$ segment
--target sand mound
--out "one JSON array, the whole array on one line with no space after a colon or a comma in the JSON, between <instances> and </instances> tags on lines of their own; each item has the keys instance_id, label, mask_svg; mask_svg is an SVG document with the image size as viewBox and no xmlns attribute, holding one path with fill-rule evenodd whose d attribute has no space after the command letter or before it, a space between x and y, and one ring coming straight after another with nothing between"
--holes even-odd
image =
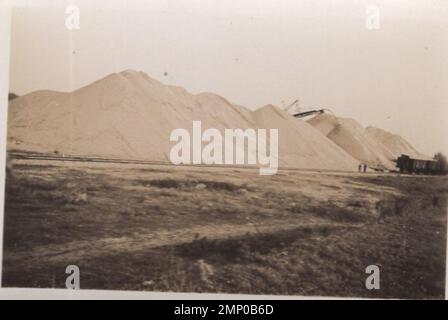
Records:
<instances>
[{"instance_id":1,"label":"sand mound","mask_svg":"<svg viewBox=\"0 0 448 320\"><path fill-rule=\"evenodd\" d=\"M202 129L215 128L222 130L226 128L280 128L279 136L279 151L280 165L291 167L345 170L356 170L357 162L318 131L306 122L295 119L279 109L271 106L252 112L234 104L215 94L205 93L194 95L179 87L165 85L141 72L125 71L107 77L71 93L44 91L34 92L11 101L9 109L8 134L8 149L67 155L92 156L148 160L169 161L169 153L173 144L169 140L171 131L178 128L192 129L192 120L202 120Z\"/></svg>"},{"instance_id":2,"label":"sand mound","mask_svg":"<svg viewBox=\"0 0 448 320\"><path fill-rule=\"evenodd\" d=\"M371 127L366 129L353 119L341 118L328 114L321 114L307 121L360 162L368 164L371 168L378 168L395 169L395 164L393 160L403 153L415 156L419 153L407 142L402 137L390 133L384 130Z\"/></svg>"},{"instance_id":3,"label":"sand mound","mask_svg":"<svg viewBox=\"0 0 448 320\"><path fill-rule=\"evenodd\" d=\"M169 137L172 130L176 128L191 128L192 120L201 120L205 127L223 128L229 126L246 126L247 122L243 114L226 101L209 95L202 95L198 98L179 87L166 86L142 73L131 71L126 71L119 74L114 74L72 93L36 92L13 101L10 108L9 119L9 128L10 148L65 154L92 155L136 159L167 160L170 148Z\"/></svg>"},{"instance_id":4,"label":"sand mound","mask_svg":"<svg viewBox=\"0 0 448 320\"><path fill-rule=\"evenodd\" d=\"M366 127L366 133L381 144L396 158L403 154L409 155L409 156L421 159L431 159L431 157L422 154L417 151L412 145L399 135L391 133L382 129L374 127Z\"/></svg>"},{"instance_id":5,"label":"sand mound","mask_svg":"<svg viewBox=\"0 0 448 320\"><path fill-rule=\"evenodd\" d=\"M356 170L358 162L350 156L339 147L328 139L305 121L299 120L294 118L285 111L271 105L269 105L257 110L253 114L253 118L258 127L267 129L274 128L279 128L279 153L281 156L279 160L280 165L287 165L291 163L300 168L316 168L329 169Z\"/></svg>"}]
</instances>

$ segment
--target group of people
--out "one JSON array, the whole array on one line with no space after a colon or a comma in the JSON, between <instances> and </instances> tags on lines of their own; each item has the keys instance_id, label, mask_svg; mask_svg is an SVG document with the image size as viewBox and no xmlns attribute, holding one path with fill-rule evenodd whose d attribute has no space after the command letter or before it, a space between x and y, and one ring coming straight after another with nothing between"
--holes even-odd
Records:
<instances>
[{"instance_id":1,"label":"group of people","mask_svg":"<svg viewBox=\"0 0 448 320\"><path fill-rule=\"evenodd\" d=\"M367 170L367 165L365 164L359 164L358 169L359 172L364 172L364 174Z\"/></svg>"}]
</instances>

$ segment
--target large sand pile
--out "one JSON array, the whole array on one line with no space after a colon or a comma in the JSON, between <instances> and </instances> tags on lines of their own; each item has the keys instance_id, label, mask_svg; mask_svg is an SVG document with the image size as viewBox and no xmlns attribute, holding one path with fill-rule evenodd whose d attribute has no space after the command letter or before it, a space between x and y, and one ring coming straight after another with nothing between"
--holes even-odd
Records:
<instances>
[{"instance_id":1,"label":"large sand pile","mask_svg":"<svg viewBox=\"0 0 448 320\"><path fill-rule=\"evenodd\" d=\"M279 153L280 157L279 161L280 165L287 165L291 163L300 168L319 168L326 169L339 168L349 170L356 170L358 162L305 121L295 119L285 111L270 105L254 111L253 116L254 121L259 128L278 128L279 132Z\"/></svg>"},{"instance_id":2,"label":"large sand pile","mask_svg":"<svg viewBox=\"0 0 448 320\"><path fill-rule=\"evenodd\" d=\"M221 130L225 128L279 128L279 151L280 165L290 167L343 170L356 170L357 162L340 148L306 122L294 119L286 113L272 106L266 107L254 112L233 104L219 96L208 93L194 95L179 87L165 85L143 73L134 71L125 71L118 74L113 74L71 93L44 91L34 92L11 101L9 109L8 134L8 149L67 155L97 156L132 159L169 161L169 153L173 144L169 141L170 133L177 128L185 128L191 131L193 120L201 120L203 130L211 127Z\"/></svg>"},{"instance_id":3,"label":"large sand pile","mask_svg":"<svg viewBox=\"0 0 448 320\"><path fill-rule=\"evenodd\" d=\"M430 159L431 157L424 155L420 153L408 142L404 138L399 135L391 133L382 129L374 127L366 127L366 133L381 144L396 158L403 154L409 155L409 156L421 159Z\"/></svg>"},{"instance_id":4,"label":"large sand pile","mask_svg":"<svg viewBox=\"0 0 448 320\"><path fill-rule=\"evenodd\" d=\"M421 156L412 146L401 137L393 134L381 129L370 127L366 129L353 119L343 118L328 114L321 114L307 121L308 122L360 162L368 165L373 168L395 169L395 164L393 160L403 153L413 156Z\"/></svg>"}]
</instances>

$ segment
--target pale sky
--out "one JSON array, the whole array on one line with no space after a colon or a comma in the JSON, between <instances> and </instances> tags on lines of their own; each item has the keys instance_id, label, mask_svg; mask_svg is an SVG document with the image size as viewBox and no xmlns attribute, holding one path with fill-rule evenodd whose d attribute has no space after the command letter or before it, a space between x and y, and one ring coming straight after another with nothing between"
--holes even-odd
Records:
<instances>
[{"instance_id":1,"label":"pale sky","mask_svg":"<svg viewBox=\"0 0 448 320\"><path fill-rule=\"evenodd\" d=\"M365 126L372 125L400 134L420 151L430 155L441 150L448 154L448 11L448 0L386 0L382 1L342 0L237 0L145 0L39 0L15 1L12 19L10 85L12 91L20 95L42 89L71 91L112 73L128 69L140 70L165 83L182 86L193 93L214 92L235 103L254 109L270 103L281 106L283 101L287 104L298 98L302 107L320 106L330 108L336 115L355 119ZM70 31L65 27L65 6L69 3L76 4L80 10L80 30ZM376 5L380 11L380 30L368 30L365 25L367 5Z\"/></svg>"}]
</instances>

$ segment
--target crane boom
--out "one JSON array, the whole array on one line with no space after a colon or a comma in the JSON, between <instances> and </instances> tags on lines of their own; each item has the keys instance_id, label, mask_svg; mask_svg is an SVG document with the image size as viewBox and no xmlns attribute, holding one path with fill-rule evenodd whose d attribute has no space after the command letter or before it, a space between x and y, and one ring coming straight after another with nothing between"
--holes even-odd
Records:
<instances>
[{"instance_id":1,"label":"crane boom","mask_svg":"<svg viewBox=\"0 0 448 320\"><path fill-rule=\"evenodd\" d=\"M299 99L296 99L296 100L286 107L283 109L286 111L290 111L288 110L299 102Z\"/></svg>"}]
</instances>

